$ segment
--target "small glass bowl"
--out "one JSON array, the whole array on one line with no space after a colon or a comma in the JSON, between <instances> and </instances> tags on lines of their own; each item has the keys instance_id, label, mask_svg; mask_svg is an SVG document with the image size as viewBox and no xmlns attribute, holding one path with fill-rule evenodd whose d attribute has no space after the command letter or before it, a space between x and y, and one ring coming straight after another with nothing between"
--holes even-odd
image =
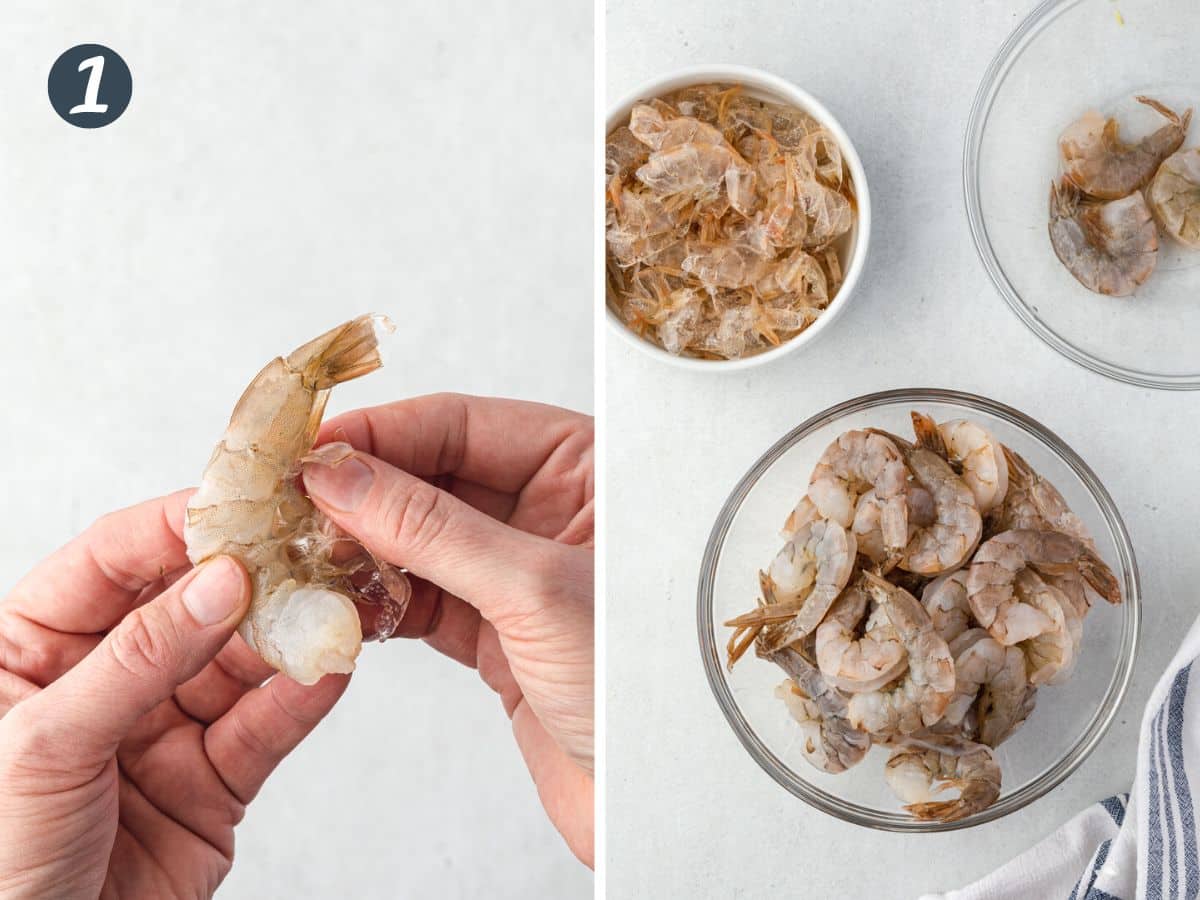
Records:
<instances>
[{"instance_id":1,"label":"small glass bowl","mask_svg":"<svg viewBox=\"0 0 1200 900\"><path fill-rule=\"evenodd\" d=\"M939 832L979 825L1020 809L1062 782L1091 752L1110 725L1131 677L1139 628L1140 599L1136 560L1127 532L1110 496L1087 465L1057 435L1018 411L983 397L939 389L904 389L862 396L817 414L777 441L737 484L718 515L703 556L698 589L699 646L710 685L731 727L748 752L781 786L822 811L857 824L890 831ZM883 780L887 749L875 747L860 764L836 776L816 770L801 755L799 729L773 691L785 678L781 669L748 653L730 673L725 666L725 645L730 632L723 622L754 607L758 589L757 572L767 565L780 544L778 530L807 485L812 468L827 446L845 430L873 426L900 434L911 434L910 410L920 410L940 421L962 417L980 422L1054 484L1091 531L1101 555L1118 576L1125 602L1116 607L1097 601L1085 622L1082 650L1074 675L1063 685L1041 688L1035 709L1021 728L995 751L1003 773L1002 795L989 808L954 823L922 822L908 817Z\"/></svg>"},{"instance_id":2,"label":"small glass bowl","mask_svg":"<svg viewBox=\"0 0 1200 900\"><path fill-rule=\"evenodd\" d=\"M1190 106L1200 114L1200 80L1190 35L1200 34L1200 4L1187 0L1045 0L1011 33L984 74L968 121L963 160L964 191L970 230L986 271L1008 305L1035 334L1068 359L1111 378L1145 387L1182 390L1200 388L1200 251L1182 247L1160 232L1157 268L1132 297L1116 298L1093 294L1078 283L1056 258L1047 233L1049 186L1058 173L1057 138L1064 128L1091 107L1117 117L1128 140L1161 126L1163 120L1134 101L1135 94L1146 94L1181 112ZM1200 120L1194 120L1184 147L1200 146Z\"/></svg>"}]
</instances>

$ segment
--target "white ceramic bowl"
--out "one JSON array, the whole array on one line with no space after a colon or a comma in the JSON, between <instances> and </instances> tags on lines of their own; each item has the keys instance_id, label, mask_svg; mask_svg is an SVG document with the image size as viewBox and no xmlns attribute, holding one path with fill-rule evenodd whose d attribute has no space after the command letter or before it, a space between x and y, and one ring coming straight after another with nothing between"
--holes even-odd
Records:
<instances>
[{"instance_id":1,"label":"white ceramic bowl","mask_svg":"<svg viewBox=\"0 0 1200 900\"><path fill-rule=\"evenodd\" d=\"M712 83L734 83L742 85L753 97L794 106L810 114L834 136L853 179L857 209L856 221L849 235L848 249L843 260L845 278L835 297L814 323L795 337L768 351L736 360L710 360L673 355L635 334L620 321L610 308L606 309L610 329L622 340L651 356L682 368L705 371L730 371L752 368L793 353L810 344L831 327L853 295L866 260L871 224L870 196L865 172L857 152L845 131L824 105L805 91L786 80L762 70L738 65L705 65L676 70L645 82L610 106L606 122L605 135L627 122L633 106L639 101L661 96L689 85Z\"/></svg>"}]
</instances>

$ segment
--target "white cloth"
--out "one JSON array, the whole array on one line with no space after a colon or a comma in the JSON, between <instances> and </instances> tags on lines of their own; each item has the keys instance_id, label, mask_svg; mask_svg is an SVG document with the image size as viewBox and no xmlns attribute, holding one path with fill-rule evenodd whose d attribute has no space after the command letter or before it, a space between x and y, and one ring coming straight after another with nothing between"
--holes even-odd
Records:
<instances>
[{"instance_id":1,"label":"white cloth","mask_svg":"<svg viewBox=\"0 0 1200 900\"><path fill-rule=\"evenodd\" d=\"M1192 786L1200 784L1200 686L1190 691L1193 664L1200 655L1200 622L1196 621L1151 695L1142 718L1135 781L1131 793L1114 796L1080 813L1044 840L979 881L950 893L925 895L921 900L1020 900L1058 898L1065 900L1196 900L1200 895L1200 860Z\"/></svg>"}]
</instances>

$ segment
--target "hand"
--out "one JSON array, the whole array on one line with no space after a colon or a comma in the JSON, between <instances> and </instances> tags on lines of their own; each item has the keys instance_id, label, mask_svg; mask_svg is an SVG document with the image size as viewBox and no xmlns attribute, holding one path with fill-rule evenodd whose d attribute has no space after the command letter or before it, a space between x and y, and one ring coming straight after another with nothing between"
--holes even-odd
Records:
<instances>
[{"instance_id":1,"label":"hand","mask_svg":"<svg viewBox=\"0 0 1200 900\"><path fill-rule=\"evenodd\" d=\"M540 404L439 394L349 413L325 423L318 443L341 439L360 451L332 465L308 464L303 481L313 501L340 526L379 557L418 575L412 601L397 634L420 637L445 654L478 670L484 682L498 693L548 815L580 860L592 865L593 839L593 425L590 417Z\"/></svg>"},{"instance_id":2,"label":"hand","mask_svg":"<svg viewBox=\"0 0 1200 900\"><path fill-rule=\"evenodd\" d=\"M0 897L149 897L162 898L210 896L230 869L233 856L233 829L268 775L329 710L348 684L346 677L330 676L308 689L274 674L233 631L249 603L250 586L244 569L230 558L218 558L192 570L181 535L187 493L179 493L107 516L24 578L0 608Z\"/></svg>"}]
</instances>

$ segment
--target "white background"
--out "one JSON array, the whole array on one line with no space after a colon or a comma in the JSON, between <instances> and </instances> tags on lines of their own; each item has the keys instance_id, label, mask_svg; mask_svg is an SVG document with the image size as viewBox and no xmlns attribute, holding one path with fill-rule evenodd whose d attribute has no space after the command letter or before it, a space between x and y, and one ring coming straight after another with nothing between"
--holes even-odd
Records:
<instances>
[{"instance_id":1,"label":"white background","mask_svg":"<svg viewBox=\"0 0 1200 900\"><path fill-rule=\"evenodd\" d=\"M243 386L267 360L363 310L387 312L399 326L382 372L334 391L330 412L441 389L504 395L590 409L592 395L591 196L592 19L586 5L553 3L223 2L87 3L6 3L0 15L0 317L6 387L0 484L0 592L99 514L195 482ZM367 646L348 694L327 721L287 760L255 801L237 835L237 861L220 897L590 897L591 879L544 818L499 702L477 677L415 642ZM85 41L110 45L132 68L133 100L121 120L96 132L72 128L55 115L46 96L46 74L61 51Z\"/></svg>"},{"instance_id":2,"label":"white background","mask_svg":"<svg viewBox=\"0 0 1200 900\"><path fill-rule=\"evenodd\" d=\"M970 240L962 198L961 151L971 98L993 53L1033 4L1006 0L928 3L633 0L609 0L605 84L612 100L668 69L702 63L742 63L789 78L824 101L855 141L870 182L875 223L865 278L843 317L812 349L757 370L727 375L679 372L608 339L608 880L611 896L654 896L894 898L962 885L1028 847L1087 804L1130 787L1140 710L1154 682L1196 613L1196 520L1200 479L1194 459L1198 396L1133 389L1079 369L1036 340L1007 308L987 279ZM742 474L772 442L813 413L866 391L933 385L981 393L1024 410L1062 436L1097 471L1125 518L1138 555L1144 587L1144 630L1133 684L1113 726L1094 754L1059 789L1017 814L963 833L906 836L872 832L824 816L782 790L746 754L725 722L705 681L696 640L695 589L703 547L720 505Z\"/></svg>"}]
</instances>

